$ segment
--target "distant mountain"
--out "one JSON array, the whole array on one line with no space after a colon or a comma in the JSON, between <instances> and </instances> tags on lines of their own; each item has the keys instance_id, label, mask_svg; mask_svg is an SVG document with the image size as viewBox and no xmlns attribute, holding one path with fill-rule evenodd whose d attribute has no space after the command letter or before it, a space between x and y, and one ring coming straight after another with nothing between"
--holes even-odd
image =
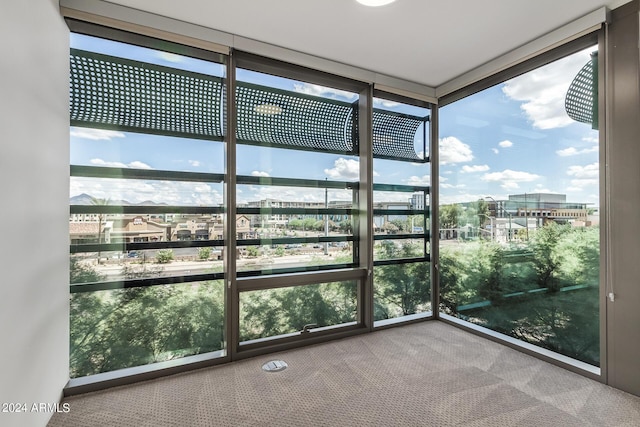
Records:
<instances>
[{"instance_id":1,"label":"distant mountain","mask_svg":"<svg viewBox=\"0 0 640 427\"><path fill-rule=\"evenodd\" d=\"M91 205L92 203L93 197L85 193L75 196L71 197L69 201L70 206L71 205Z\"/></svg>"},{"instance_id":2,"label":"distant mountain","mask_svg":"<svg viewBox=\"0 0 640 427\"><path fill-rule=\"evenodd\" d=\"M119 206L167 206L167 203L156 203L150 200L146 200L142 202L136 203L132 203L125 200L111 200L108 205ZM83 192L82 194L71 197L69 201L69 205L93 205L93 197Z\"/></svg>"}]
</instances>

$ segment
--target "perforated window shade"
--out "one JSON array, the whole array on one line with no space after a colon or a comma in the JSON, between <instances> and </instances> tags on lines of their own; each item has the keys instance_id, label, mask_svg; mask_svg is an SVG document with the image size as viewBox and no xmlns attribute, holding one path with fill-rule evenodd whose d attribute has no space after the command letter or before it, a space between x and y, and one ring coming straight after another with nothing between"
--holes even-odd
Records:
<instances>
[{"instance_id":1,"label":"perforated window shade","mask_svg":"<svg viewBox=\"0 0 640 427\"><path fill-rule=\"evenodd\" d=\"M70 57L70 114L72 126L78 126L214 140L222 140L224 136L224 82L223 78L95 53L72 49ZM237 135L238 143L356 155L358 150L357 104L329 99L242 82L236 82ZM414 149L414 139L417 129L428 121L428 117L420 117L373 109L373 157L415 162L427 162L428 158L419 156Z\"/></svg>"},{"instance_id":2,"label":"perforated window shade","mask_svg":"<svg viewBox=\"0 0 640 427\"><path fill-rule=\"evenodd\" d=\"M565 100L565 109L568 115L574 120L579 122L591 124L593 129L598 129L598 59L597 52L592 54L592 59L584 65L575 77L570 86L567 92Z\"/></svg>"},{"instance_id":3,"label":"perforated window shade","mask_svg":"<svg viewBox=\"0 0 640 427\"><path fill-rule=\"evenodd\" d=\"M221 78L140 62L72 49L70 57L70 113L71 125L176 136L221 140L223 136L221 114L223 83Z\"/></svg>"}]
</instances>

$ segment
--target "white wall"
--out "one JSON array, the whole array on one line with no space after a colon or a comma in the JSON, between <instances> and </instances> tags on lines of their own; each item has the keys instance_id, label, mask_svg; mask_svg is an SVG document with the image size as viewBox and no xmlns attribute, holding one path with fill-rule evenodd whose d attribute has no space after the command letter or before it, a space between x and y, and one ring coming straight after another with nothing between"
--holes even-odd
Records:
<instances>
[{"instance_id":1,"label":"white wall","mask_svg":"<svg viewBox=\"0 0 640 427\"><path fill-rule=\"evenodd\" d=\"M0 240L0 404L13 402L27 405L29 412L33 403L58 403L68 378L68 201L69 195L68 30L59 14L57 0L3 0L0 14L0 201L3 223ZM0 412L0 426L45 426L51 416L51 412L9 414Z\"/></svg>"}]
</instances>

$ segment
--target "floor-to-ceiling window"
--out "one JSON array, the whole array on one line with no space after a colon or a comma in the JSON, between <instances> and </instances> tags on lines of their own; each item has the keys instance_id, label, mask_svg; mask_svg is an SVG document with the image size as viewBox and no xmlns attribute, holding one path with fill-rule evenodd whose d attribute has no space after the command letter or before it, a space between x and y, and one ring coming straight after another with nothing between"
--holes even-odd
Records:
<instances>
[{"instance_id":1,"label":"floor-to-ceiling window","mask_svg":"<svg viewBox=\"0 0 640 427\"><path fill-rule=\"evenodd\" d=\"M595 366L600 364L599 309L600 255L600 182L597 79L598 45L592 45L543 65L452 102L440 109L439 252L441 312Z\"/></svg>"},{"instance_id":2,"label":"floor-to-ceiling window","mask_svg":"<svg viewBox=\"0 0 640 427\"><path fill-rule=\"evenodd\" d=\"M72 378L117 371L113 379L140 371L120 371L165 361L164 368L194 362L215 363L284 347L369 331L378 326L430 316L429 241L429 168L430 104L382 92L373 97L372 85L240 52L221 54L71 20L70 82L71 156L69 239L71 272L70 365Z\"/></svg>"},{"instance_id":3,"label":"floor-to-ceiling window","mask_svg":"<svg viewBox=\"0 0 640 427\"><path fill-rule=\"evenodd\" d=\"M387 125L390 129L374 129L374 143L383 146L401 135L394 135L391 126L406 138L403 152L398 150L375 157L373 163L373 233L374 279L373 283L374 305L374 317L376 327L400 321L428 317L431 313L430 252L429 243L430 185L429 138L431 126L430 104L379 92L374 99L374 124Z\"/></svg>"},{"instance_id":4,"label":"floor-to-ceiling window","mask_svg":"<svg viewBox=\"0 0 640 427\"><path fill-rule=\"evenodd\" d=\"M71 172L70 185L70 371L73 378L207 353L213 358L224 356L226 351L224 274L222 261L224 210L224 165L225 113L223 100L225 91L225 58L221 55L118 32L118 41L72 32L70 59Z\"/></svg>"},{"instance_id":5,"label":"floor-to-ceiling window","mask_svg":"<svg viewBox=\"0 0 640 427\"><path fill-rule=\"evenodd\" d=\"M363 301L358 298L364 284L363 270L359 269L358 241L358 187L359 165L357 115L359 91L351 82L336 78L319 79L312 71L302 71L284 64L240 54L235 72L235 210L238 217L235 264L238 302L238 352L267 345L357 329L362 326Z\"/></svg>"}]
</instances>

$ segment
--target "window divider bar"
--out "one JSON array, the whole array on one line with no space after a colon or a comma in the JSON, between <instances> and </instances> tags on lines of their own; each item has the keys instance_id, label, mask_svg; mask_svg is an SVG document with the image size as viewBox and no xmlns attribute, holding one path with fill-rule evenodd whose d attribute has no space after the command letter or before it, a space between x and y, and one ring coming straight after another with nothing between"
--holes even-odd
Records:
<instances>
[{"instance_id":1,"label":"window divider bar","mask_svg":"<svg viewBox=\"0 0 640 427\"><path fill-rule=\"evenodd\" d=\"M176 284L199 282L223 279L223 273L209 273L205 274L200 274L181 276L156 277L139 279L130 279L99 282L93 282L77 284L70 284L70 294L81 293L87 293L108 290L139 288Z\"/></svg>"},{"instance_id":2,"label":"window divider bar","mask_svg":"<svg viewBox=\"0 0 640 427\"><path fill-rule=\"evenodd\" d=\"M318 180L274 177L262 177L242 175L238 175L236 178L236 184L264 185L277 186L306 187L316 188L341 189L357 189L359 183L351 181L340 181Z\"/></svg>"},{"instance_id":3,"label":"window divider bar","mask_svg":"<svg viewBox=\"0 0 640 427\"><path fill-rule=\"evenodd\" d=\"M174 171L150 169L142 169L78 165L70 165L70 176L75 177L103 178L122 179L141 179L171 181L200 182L220 183L224 181L224 174L178 171Z\"/></svg>"},{"instance_id":4,"label":"window divider bar","mask_svg":"<svg viewBox=\"0 0 640 427\"><path fill-rule=\"evenodd\" d=\"M367 274L367 270L360 268L348 268L346 269L336 269L328 271L299 272L286 275L268 275L256 277L243 277L237 279L237 283L238 291L241 292L297 286L334 282L357 280L364 280Z\"/></svg>"},{"instance_id":5,"label":"window divider bar","mask_svg":"<svg viewBox=\"0 0 640 427\"><path fill-rule=\"evenodd\" d=\"M91 244L70 244L70 254L89 252L125 251L136 250L168 249L185 248L195 248L206 247L223 246L225 241L217 239L215 240L183 240L173 241L151 242L127 242L113 243Z\"/></svg>"}]
</instances>

